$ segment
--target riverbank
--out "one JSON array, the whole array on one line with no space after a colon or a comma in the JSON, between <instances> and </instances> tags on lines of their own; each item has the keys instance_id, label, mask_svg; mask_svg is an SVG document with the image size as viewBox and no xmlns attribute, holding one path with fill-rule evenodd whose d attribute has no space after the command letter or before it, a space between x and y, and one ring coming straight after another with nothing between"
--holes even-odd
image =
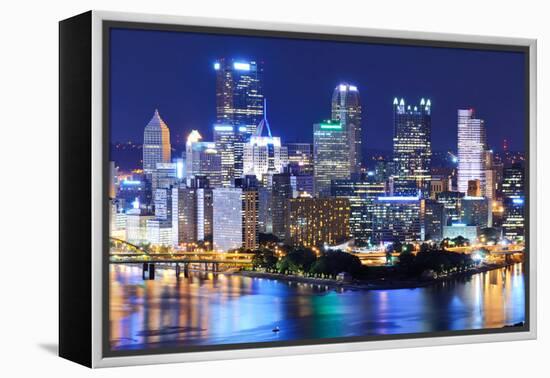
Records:
<instances>
[{"instance_id":1,"label":"riverbank","mask_svg":"<svg viewBox=\"0 0 550 378\"><path fill-rule=\"evenodd\" d=\"M251 271L243 270L230 273L247 277L272 279L282 281L324 286L335 289L356 290L387 290L426 287L438 283L453 279L472 276L472 275L506 267L515 264L485 264L485 265L474 268L464 272L450 274L445 276L429 279L414 279L406 280L393 278L389 279L361 280L356 280L349 282L340 281L333 279L328 279L308 277L293 275L287 275L276 273L272 273L257 271Z\"/></svg>"}]
</instances>

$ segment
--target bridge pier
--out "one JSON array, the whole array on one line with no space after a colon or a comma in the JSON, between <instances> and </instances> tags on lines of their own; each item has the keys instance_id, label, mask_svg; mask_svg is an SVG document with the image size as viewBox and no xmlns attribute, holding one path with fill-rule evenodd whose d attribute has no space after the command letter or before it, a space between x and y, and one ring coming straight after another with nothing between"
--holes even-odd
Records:
<instances>
[{"instance_id":1,"label":"bridge pier","mask_svg":"<svg viewBox=\"0 0 550 378\"><path fill-rule=\"evenodd\" d=\"M184 263L184 277L187 278L189 277L189 269L188 265L189 265L188 263Z\"/></svg>"},{"instance_id":2,"label":"bridge pier","mask_svg":"<svg viewBox=\"0 0 550 378\"><path fill-rule=\"evenodd\" d=\"M175 267L176 279L179 280L180 273L181 269L179 263L176 263Z\"/></svg>"},{"instance_id":3,"label":"bridge pier","mask_svg":"<svg viewBox=\"0 0 550 378\"><path fill-rule=\"evenodd\" d=\"M144 263L143 266L142 275L142 279L147 280L154 280L155 278L155 265L151 263Z\"/></svg>"}]
</instances>

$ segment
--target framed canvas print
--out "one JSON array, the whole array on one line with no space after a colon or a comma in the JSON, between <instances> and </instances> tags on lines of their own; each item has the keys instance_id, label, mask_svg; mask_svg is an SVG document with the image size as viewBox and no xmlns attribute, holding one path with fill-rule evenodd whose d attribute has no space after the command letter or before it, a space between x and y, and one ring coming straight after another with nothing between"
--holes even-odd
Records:
<instances>
[{"instance_id":1,"label":"framed canvas print","mask_svg":"<svg viewBox=\"0 0 550 378\"><path fill-rule=\"evenodd\" d=\"M511 340L535 338L536 210L536 41L524 39L441 34L91 11L60 22L60 356L88 366L96 367Z\"/></svg>"}]
</instances>

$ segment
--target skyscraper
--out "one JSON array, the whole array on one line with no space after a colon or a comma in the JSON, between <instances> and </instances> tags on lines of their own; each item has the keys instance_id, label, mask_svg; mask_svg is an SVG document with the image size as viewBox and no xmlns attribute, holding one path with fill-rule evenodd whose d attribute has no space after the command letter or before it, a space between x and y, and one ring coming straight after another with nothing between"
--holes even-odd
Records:
<instances>
[{"instance_id":1,"label":"skyscraper","mask_svg":"<svg viewBox=\"0 0 550 378\"><path fill-rule=\"evenodd\" d=\"M258 188L251 187L242 189L242 234L243 238L242 242L245 249L252 250L258 247L259 237L259 195Z\"/></svg>"},{"instance_id":2,"label":"skyscraper","mask_svg":"<svg viewBox=\"0 0 550 378\"><path fill-rule=\"evenodd\" d=\"M522 166L518 164L504 168L503 174L502 193L504 200L504 208L503 233L505 237L516 240L524 238L525 228L525 185L524 170Z\"/></svg>"},{"instance_id":3,"label":"skyscraper","mask_svg":"<svg viewBox=\"0 0 550 378\"><path fill-rule=\"evenodd\" d=\"M216 150L220 158L220 182L222 187L233 187L235 178L241 178L243 174L243 152L244 144L248 137L248 133L245 126L234 126L226 124L214 124L214 141Z\"/></svg>"},{"instance_id":4,"label":"skyscraper","mask_svg":"<svg viewBox=\"0 0 550 378\"><path fill-rule=\"evenodd\" d=\"M186 187L183 184L172 189L172 228L173 244L177 246L182 244L193 243L197 241L197 229L196 225L197 221L197 212L196 189Z\"/></svg>"},{"instance_id":5,"label":"skyscraper","mask_svg":"<svg viewBox=\"0 0 550 378\"><path fill-rule=\"evenodd\" d=\"M484 190L486 185L485 174L485 169L486 133L484 121L475 117L474 109L458 109L458 116L458 191L465 193L468 191L468 182L471 180L479 180L482 190L482 195L486 194Z\"/></svg>"},{"instance_id":6,"label":"skyscraper","mask_svg":"<svg viewBox=\"0 0 550 378\"><path fill-rule=\"evenodd\" d=\"M313 158L312 147L311 143L287 143L283 146L287 148L288 163L289 169L292 174L313 174Z\"/></svg>"},{"instance_id":7,"label":"skyscraper","mask_svg":"<svg viewBox=\"0 0 550 378\"><path fill-rule=\"evenodd\" d=\"M226 252L232 249L237 249L241 247L243 243L242 204L242 188L217 188L213 190L213 245L215 250Z\"/></svg>"},{"instance_id":8,"label":"skyscraper","mask_svg":"<svg viewBox=\"0 0 550 378\"><path fill-rule=\"evenodd\" d=\"M381 196L374 201L373 214L373 238L375 242L393 242L397 241L404 242L409 242L421 239L420 205L420 197L392 196Z\"/></svg>"},{"instance_id":9,"label":"skyscraper","mask_svg":"<svg viewBox=\"0 0 550 378\"><path fill-rule=\"evenodd\" d=\"M399 101L396 97L393 102L394 120L393 155L393 159L395 164L394 181L395 189L394 194L398 196L401 195L410 195L411 191L419 188L422 192L422 196L427 198L429 194L429 186L432 150L431 147L431 101L422 98L418 106L406 105L402 97Z\"/></svg>"},{"instance_id":10,"label":"skyscraper","mask_svg":"<svg viewBox=\"0 0 550 378\"><path fill-rule=\"evenodd\" d=\"M334 89L332 97L332 119L339 121L347 134L348 150L350 155L349 159L350 163L350 174L356 173L360 173L362 162L362 120L360 99L359 92L356 86L345 83L341 83Z\"/></svg>"},{"instance_id":11,"label":"skyscraper","mask_svg":"<svg viewBox=\"0 0 550 378\"><path fill-rule=\"evenodd\" d=\"M345 130L340 122L336 120L327 120L313 125L314 137L314 188L316 196L326 196L330 195L330 190L331 180L350 178L350 158L347 135Z\"/></svg>"},{"instance_id":12,"label":"skyscraper","mask_svg":"<svg viewBox=\"0 0 550 378\"><path fill-rule=\"evenodd\" d=\"M143 170L146 175L151 175L155 168L157 163L170 163L171 157L170 133L167 125L161 118L157 109L156 109L153 116L145 128L144 132L143 151Z\"/></svg>"},{"instance_id":13,"label":"skyscraper","mask_svg":"<svg viewBox=\"0 0 550 378\"><path fill-rule=\"evenodd\" d=\"M211 187L221 187L221 157L214 142L209 142L201 141L202 137L197 130L193 130L188 137L186 144L186 173L188 177L201 176L205 176L208 180Z\"/></svg>"},{"instance_id":14,"label":"skyscraper","mask_svg":"<svg viewBox=\"0 0 550 378\"><path fill-rule=\"evenodd\" d=\"M243 164L242 175L255 175L259 181L266 181L265 175L271 175L282 172L284 167L289 163L283 159L281 152L281 141L279 137L273 137L271 131L267 117L265 99L264 100L264 117L257 127L256 131L243 146ZM267 135L263 136L264 130Z\"/></svg>"},{"instance_id":15,"label":"skyscraper","mask_svg":"<svg viewBox=\"0 0 550 378\"><path fill-rule=\"evenodd\" d=\"M386 186L384 182L378 182L364 177L356 180L333 180L331 186L331 194L333 197L346 198L349 200L350 208L350 233L353 238L356 246L363 246L367 245L372 241L373 231L372 217L373 211L373 205L376 198L385 194Z\"/></svg>"},{"instance_id":16,"label":"skyscraper","mask_svg":"<svg viewBox=\"0 0 550 378\"><path fill-rule=\"evenodd\" d=\"M249 134L254 134L258 125L263 117L263 87L262 82L263 70L261 62L221 58L214 63L214 68L216 72L216 103L217 123L236 126L244 126Z\"/></svg>"},{"instance_id":17,"label":"skyscraper","mask_svg":"<svg viewBox=\"0 0 550 378\"><path fill-rule=\"evenodd\" d=\"M286 239L288 228L288 204L292 196L291 176L287 173L273 175L272 180L272 193L271 197L272 201L271 209L272 233L281 240Z\"/></svg>"}]
</instances>

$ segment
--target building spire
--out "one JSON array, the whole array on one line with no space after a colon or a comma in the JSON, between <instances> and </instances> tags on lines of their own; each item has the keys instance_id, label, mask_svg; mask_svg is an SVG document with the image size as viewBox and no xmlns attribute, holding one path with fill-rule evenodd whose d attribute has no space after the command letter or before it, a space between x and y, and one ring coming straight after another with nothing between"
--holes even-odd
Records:
<instances>
[{"instance_id":1,"label":"building spire","mask_svg":"<svg viewBox=\"0 0 550 378\"><path fill-rule=\"evenodd\" d=\"M256 132L256 136L262 136L264 126L267 128L268 136L272 138L272 136L269 124L267 118L267 101L265 97L264 96L263 113L263 118L259 124L258 125Z\"/></svg>"}]
</instances>

